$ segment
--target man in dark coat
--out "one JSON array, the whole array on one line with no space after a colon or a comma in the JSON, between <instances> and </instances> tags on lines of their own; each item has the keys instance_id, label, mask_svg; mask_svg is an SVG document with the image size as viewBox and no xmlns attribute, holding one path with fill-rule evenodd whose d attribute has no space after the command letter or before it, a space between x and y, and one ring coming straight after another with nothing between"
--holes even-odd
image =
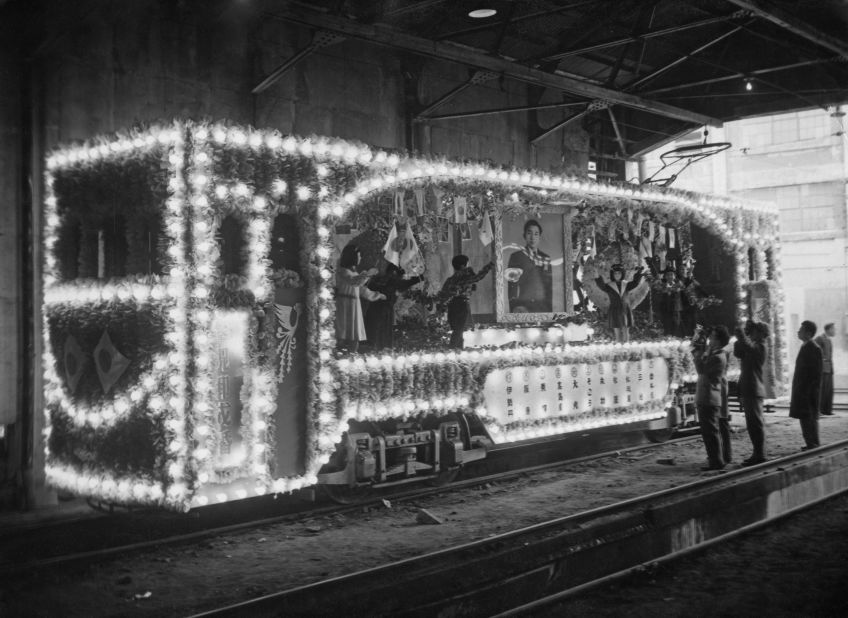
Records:
<instances>
[{"instance_id":1,"label":"man in dark coat","mask_svg":"<svg viewBox=\"0 0 848 618\"><path fill-rule=\"evenodd\" d=\"M738 394L745 416L747 431L753 447L752 456L742 462L743 467L753 465L766 461L765 450L765 438L763 408L763 400L765 396L765 389L763 381L763 369L766 358L765 340L769 334L768 326L763 323L748 322L744 328L737 327L735 332L737 339L734 345L734 355L740 359L740 374L738 384Z\"/></svg>"},{"instance_id":2,"label":"man in dark coat","mask_svg":"<svg viewBox=\"0 0 848 618\"><path fill-rule=\"evenodd\" d=\"M806 445L803 450L819 447L818 413L823 361L821 350L813 340L817 329L816 323L809 321L803 321L797 334L803 343L799 351L796 361L792 387L789 417L799 419L802 432Z\"/></svg>"},{"instance_id":3,"label":"man in dark coat","mask_svg":"<svg viewBox=\"0 0 848 618\"><path fill-rule=\"evenodd\" d=\"M823 365L822 380L820 396L820 415L833 415L833 398L834 394L833 377L833 349L832 338L835 334L835 327L833 323L827 323L822 334L815 338L815 343L821 348L823 357Z\"/></svg>"},{"instance_id":4,"label":"man in dark coat","mask_svg":"<svg viewBox=\"0 0 848 618\"><path fill-rule=\"evenodd\" d=\"M708 465L701 470L722 470L725 465L725 456L722 451L722 442L719 425L724 400L723 385L727 368L728 354L724 349L730 340L728 330L723 326L717 326L712 329L707 340L702 339L703 332L697 332L692 347L693 360L698 374L695 399L701 432L708 458Z\"/></svg>"}]
</instances>

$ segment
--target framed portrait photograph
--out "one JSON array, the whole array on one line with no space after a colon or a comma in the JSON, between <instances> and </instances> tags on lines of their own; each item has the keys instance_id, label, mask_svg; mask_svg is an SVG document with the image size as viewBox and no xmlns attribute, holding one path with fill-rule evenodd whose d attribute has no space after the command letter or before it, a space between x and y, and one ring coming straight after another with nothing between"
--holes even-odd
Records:
<instances>
[{"instance_id":1,"label":"framed portrait photograph","mask_svg":"<svg viewBox=\"0 0 848 618\"><path fill-rule=\"evenodd\" d=\"M498 221L495 229L498 272L496 283L496 312L498 321L517 322L539 322L553 319L556 314L570 313L573 309L572 297L571 230L567 207L552 206L534 216L504 217Z\"/></svg>"}]
</instances>

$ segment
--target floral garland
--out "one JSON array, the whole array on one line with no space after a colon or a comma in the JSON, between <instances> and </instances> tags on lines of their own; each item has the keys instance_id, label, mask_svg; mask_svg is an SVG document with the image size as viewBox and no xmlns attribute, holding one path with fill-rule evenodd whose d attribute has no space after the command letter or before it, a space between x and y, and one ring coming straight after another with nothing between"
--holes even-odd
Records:
<instances>
[{"instance_id":1,"label":"floral garland","mask_svg":"<svg viewBox=\"0 0 848 618\"><path fill-rule=\"evenodd\" d=\"M668 363L671 391L661 399L665 403L670 402L676 386L694 375L694 364L689 353L688 342L663 342L632 344L612 344L565 347L548 345L543 348L514 345L495 349L487 348L457 353L388 354L381 356L343 358L338 361L338 403L346 418L361 420L379 420L387 418L412 418L431 411L448 412L473 409L490 424L497 424L494 419L486 416L483 390L486 379L492 371L525 367L537 367L570 364L595 364L607 361L634 361L661 357ZM518 425L501 426L500 431L534 425L537 421L517 421ZM609 408L598 407L589 414L593 417L608 418ZM636 414L643 414L658 402L648 402L636 410ZM548 419L561 424L566 419Z\"/></svg>"},{"instance_id":2,"label":"floral garland","mask_svg":"<svg viewBox=\"0 0 848 618\"><path fill-rule=\"evenodd\" d=\"M488 354L506 354L517 362L533 364L561 363L563 358L581 358L572 362L598 362L602 352L592 346L564 351L531 346L439 356L441 352L379 357L379 371L346 370L361 359L336 358L334 325L332 235L335 225L353 216L373 218L364 205L385 193L437 185L445 190L438 209L449 209L455 196L483 196L483 206L497 217L537 212L550 201L583 205L577 216L578 227L603 216L610 221L628 209L681 225L688 221L716 235L741 268L751 247L769 263L777 294L779 279L776 212L760 205L663 188L596 183L580 179L375 151L363 144L317 137L301 138L222 123L177 122L59 149L48 157L45 244L45 316L55 312L64 281L77 274L67 267L75 240L62 231L76 225L72 211L97 218L65 200L74 180L89 176L111 184L118 176L110 171L128 166L154 189L138 191L151 199L141 210L151 216L141 224L156 227L156 213L164 209L155 259L164 274L161 284L151 284L139 293L141 307L157 289L165 321L165 362L150 377L162 387L160 396L142 396L136 408L161 426L155 472L104 471L96 454L69 460L68 450L50 450L63 442L65 394L52 399L47 411L48 478L58 485L119 501L150 502L176 508L274 491L290 491L312 483L340 439L355 399L373 403L372 414L414 414L431 409L473 409L482 379L493 363L481 361ZM297 219L302 240L299 275L306 283L307 376L306 471L296 477L274 478L269 467L273 444L272 421L276 388L263 346L247 347L249 371L241 395L247 459L240 473L246 476L238 489L214 488L216 446L213 386L210 377L213 311L221 307L244 312L250 340L260 338L255 316L272 300L275 278L268 255L273 216L287 212ZM223 212L237 215L247 229L246 273L237 277L224 276L215 236ZM62 393L49 324L45 321L45 376L51 392ZM83 276L94 272L96 243L86 227ZM747 313L747 272L737 275L737 315ZM144 254L133 248L128 264L138 269ZM419 392L427 401L398 400L400 393ZM81 299L73 306L93 310L89 300ZM139 245L139 238L128 233L128 245ZM387 395L397 400L390 405L380 404ZM629 349L614 354L650 354ZM376 370L371 356L361 362ZM110 299L119 292L103 288ZM779 351L786 342L774 339ZM683 376L689 369L671 370Z\"/></svg>"}]
</instances>

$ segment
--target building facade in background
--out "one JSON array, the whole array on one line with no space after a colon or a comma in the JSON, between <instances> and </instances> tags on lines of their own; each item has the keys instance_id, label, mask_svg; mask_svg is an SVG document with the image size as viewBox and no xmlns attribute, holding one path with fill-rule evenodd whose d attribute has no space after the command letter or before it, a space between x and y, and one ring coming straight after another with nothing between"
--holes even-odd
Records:
<instances>
[{"instance_id":1,"label":"building facade in background","mask_svg":"<svg viewBox=\"0 0 848 618\"><path fill-rule=\"evenodd\" d=\"M681 173L680 166L666 168L657 177L664 178L679 172L671 187L728 195L775 203L779 209L787 327L789 331L790 359L797 355L799 341L793 336L803 319L811 319L822 329L825 323L833 322L836 327L834 346L835 379L837 387L848 387L848 141L844 106L753 118L727 123L721 128L708 128L707 142L730 142L731 148L691 165ZM627 178L643 180L652 176L662 168L661 155L677 147L704 143L704 133L693 132L650 153L628 168Z\"/></svg>"}]
</instances>

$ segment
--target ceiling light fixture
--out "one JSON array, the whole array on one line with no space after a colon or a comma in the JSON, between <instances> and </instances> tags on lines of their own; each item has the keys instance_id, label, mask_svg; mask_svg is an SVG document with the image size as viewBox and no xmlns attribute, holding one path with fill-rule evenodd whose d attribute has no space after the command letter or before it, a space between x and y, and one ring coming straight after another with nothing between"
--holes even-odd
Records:
<instances>
[{"instance_id":1,"label":"ceiling light fixture","mask_svg":"<svg viewBox=\"0 0 848 618\"><path fill-rule=\"evenodd\" d=\"M745 81L745 87L746 91L751 91L753 88L752 80L751 78L747 78L743 81Z\"/></svg>"},{"instance_id":2,"label":"ceiling light fixture","mask_svg":"<svg viewBox=\"0 0 848 618\"><path fill-rule=\"evenodd\" d=\"M481 19L491 17L497 14L497 10L493 8L489 8L481 7L469 11L468 16L475 19Z\"/></svg>"}]
</instances>

